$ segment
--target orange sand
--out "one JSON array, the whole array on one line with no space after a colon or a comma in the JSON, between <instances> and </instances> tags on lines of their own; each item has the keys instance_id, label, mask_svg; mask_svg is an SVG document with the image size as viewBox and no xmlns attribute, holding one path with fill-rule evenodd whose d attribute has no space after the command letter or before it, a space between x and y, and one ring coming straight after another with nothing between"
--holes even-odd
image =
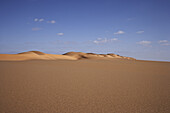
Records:
<instances>
[{"instance_id":1,"label":"orange sand","mask_svg":"<svg viewBox=\"0 0 170 113\"><path fill-rule=\"evenodd\" d=\"M94 59L72 60L48 60L19 61L0 61L0 113L169 113L170 111L170 62L155 62L145 61L131 60L116 58L118 59Z\"/></svg>"}]
</instances>

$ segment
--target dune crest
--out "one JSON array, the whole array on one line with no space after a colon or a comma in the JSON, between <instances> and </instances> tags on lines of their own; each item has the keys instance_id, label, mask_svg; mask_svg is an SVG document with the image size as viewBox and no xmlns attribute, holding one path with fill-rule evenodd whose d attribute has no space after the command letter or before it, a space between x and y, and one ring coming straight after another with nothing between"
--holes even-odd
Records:
<instances>
[{"instance_id":1,"label":"dune crest","mask_svg":"<svg viewBox=\"0 0 170 113\"><path fill-rule=\"evenodd\" d=\"M108 54L99 54L91 53L75 52L68 52L62 55L51 54L47 54L39 51L27 51L29 52L24 52L16 54L0 54L0 60L3 61L16 61L31 60L35 59L44 60L56 60L60 59L67 60L72 60L89 59L101 59L116 58L132 60L136 60L136 59L129 57L120 56L112 53Z\"/></svg>"},{"instance_id":2,"label":"dune crest","mask_svg":"<svg viewBox=\"0 0 170 113\"><path fill-rule=\"evenodd\" d=\"M26 52L18 53L19 54L34 54L41 55L45 55L45 53L38 51L30 51Z\"/></svg>"},{"instance_id":3,"label":"dune crest","mask_svg":"<svg viewBox=\"0 0 170 113\"><path fill-rule=\"evenodd\" d=\"M64 55L70 56L74 57L78 59L92 59L107 58L119 58L123 59L136 60L135 58L130 57L126 57L118 55L112 53L106 54L102 54L90 53L76 52L69 52L62 55Z\"/></svg>"}]
</instances>

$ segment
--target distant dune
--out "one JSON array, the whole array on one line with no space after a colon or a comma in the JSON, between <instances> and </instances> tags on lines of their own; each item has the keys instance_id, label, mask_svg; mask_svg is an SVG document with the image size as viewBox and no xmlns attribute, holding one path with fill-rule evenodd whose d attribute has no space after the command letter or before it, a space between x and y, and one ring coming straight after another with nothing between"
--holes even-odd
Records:
<instances>
[{"instance_id":1,"label":"distant dune","mask_svg":"<svg viewBox=\"0 0 170 113\"><path fill-rule=\"evenodd\" d=\"M132 60L136 60L133 58L129 57L125 57L114 54L100 54L90 53L74 52L69 52L62 55L51 54L47 54L39 51L28 51L30 52L25 52L17 54L0 54L0 60L3 61L14 61L31 60L35 59L44 60L57 60L59 59L72 60L89 59L103 59L103 58L105 59L110 58L108 59L113 58L118 58Z\"/></svg>"},{"instance_id":2,"label":"distant dune","mask_svg":"<svg viewBox=\"0 0 170 113\"><path fill-rule=\"evenodd\" d=\"M36 51L28 51L30 52L25 52L17 54L0 54L0 60L3 61L16 61L31 60L36 60L34 59L41 60L52 60L63 59L72 60L76 60L76 58L64 55L63 55L47 54L42 52Z\"/></svg>"}]
</instances>

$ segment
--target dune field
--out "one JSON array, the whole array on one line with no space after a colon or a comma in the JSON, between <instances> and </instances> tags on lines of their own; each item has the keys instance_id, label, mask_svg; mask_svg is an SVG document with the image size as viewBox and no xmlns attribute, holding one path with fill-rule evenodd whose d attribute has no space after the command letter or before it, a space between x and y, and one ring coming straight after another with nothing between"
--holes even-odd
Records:
<instances>
[{"instance_id":1,"label":"dune field","mask_svg":"<svg viewBox=\"0 0 170 113\"><path fill-rule=\"evenodd\" d=\"M1 54L0 57L0 113L170 113L170 62L147 61L137 60L133 58L120 56L113 54L97 54L91 53L71 52L61 55L46 54L41 52L32 51L23 53L10 55L8 54Z\"/></svg>"}]
</instances>

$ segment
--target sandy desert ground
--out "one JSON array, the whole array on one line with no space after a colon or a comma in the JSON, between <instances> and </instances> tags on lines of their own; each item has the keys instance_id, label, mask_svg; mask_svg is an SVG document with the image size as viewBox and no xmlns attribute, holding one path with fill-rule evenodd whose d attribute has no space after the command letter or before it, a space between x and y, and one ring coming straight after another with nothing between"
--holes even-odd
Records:
<instances>
[{"instance_id":1,"label":"sandy desert ground","mask_svg":"<svg viewBox=\"0 0 170 113\"><path fill-rule=\"evenodd\" d=\"M76 55L74 57L60 58L63 56L59 56L60 59L46 60L28 60L24 61L23 58L26 58L21 55L22 60L16 61L18 57L13 59L13 61L6 61L14 57L8 58L3 55L1 55L0 68L0 113L170 113L170 62L158 62L150 61L130 60L121 58L105 59L99 59L95 58L89 59L85 58L80 60L75 60L75 58L81 57ZM4 60L6 58L8 59Z\"/></svg>"}]
</instances>

